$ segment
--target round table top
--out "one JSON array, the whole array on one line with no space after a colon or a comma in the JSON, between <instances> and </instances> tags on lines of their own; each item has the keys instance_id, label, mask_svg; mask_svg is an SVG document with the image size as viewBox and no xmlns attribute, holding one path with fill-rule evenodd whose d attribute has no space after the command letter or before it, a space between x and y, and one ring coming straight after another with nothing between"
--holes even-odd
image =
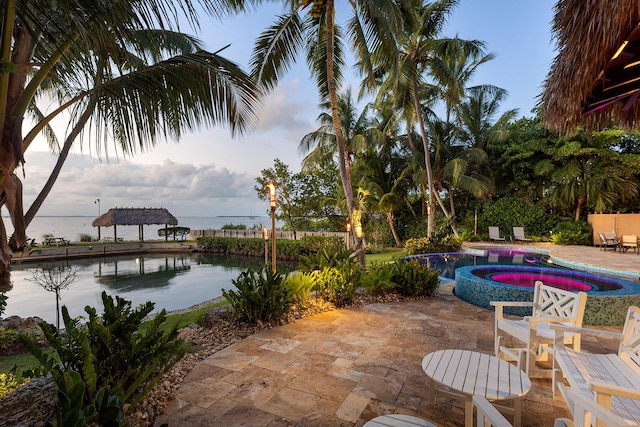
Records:
<instances>
[{"instance_id":1,"label":"round table top","mask_svg":"<svg viewBox=\"0 0 640 427\"><path fill-rule=\"evenodd\" d=\"M365 423L363 427L437 427L436 425L423 419L407 415L399 414L389 414L387 415L379 416Z\"/></svg>"},{"instance_id":2,"label":"round table top","mask_svg":"<svg viewBox=\"0 0 640 427\"><path fill-rule=\"evenodd\" d=\"M422 361L422 366L426 375L434 381L460 393L471 396L478 393L489 400L507 399L522 396L530 390L531 382L527 375L516 366L490 355L474 351L453 349L449 350L442 350L427 354Z\"/></svg>"}]
</instances>

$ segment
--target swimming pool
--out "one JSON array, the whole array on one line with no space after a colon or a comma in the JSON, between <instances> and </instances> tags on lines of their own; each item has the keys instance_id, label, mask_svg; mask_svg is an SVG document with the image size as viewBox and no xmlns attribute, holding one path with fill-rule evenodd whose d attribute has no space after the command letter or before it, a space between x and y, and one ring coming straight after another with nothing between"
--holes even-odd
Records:
<instances>
[{"instance_id":1,"label":"swimming pool","mask_svg":"<svg viewBox=\"0 0 640 427\"><path fill-rule=\"evenodd\" d=\"M628 280L565 268L557 265L545 254L513 249L492 249L484 251L476 251L445 254L429 254L418 256L424 263L441 272L441 277L455 280L455 295L461 299L475 305L493 310L490 301L531 301L533 297L533 288L535 281L540 280L549 285L576 292L583 291L588 295L584 321L585 325L623 325L627 308L631 305L640 305L640 283ZM530 315L532 310L519 307L510 307L504 312L520 316Z\"/></svg>"}]
</instances>

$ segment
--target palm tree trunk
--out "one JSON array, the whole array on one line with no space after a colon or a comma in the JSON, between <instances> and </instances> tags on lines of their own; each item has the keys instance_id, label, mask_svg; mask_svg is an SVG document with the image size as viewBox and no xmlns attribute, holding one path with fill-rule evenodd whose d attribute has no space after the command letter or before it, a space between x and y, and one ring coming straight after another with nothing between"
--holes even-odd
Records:
<instances>
[{"instance_id":1,"label":"palm tree trunk","mask_svg":"<svg viewBox=\"0 0 640 427\"><path fill-rule=\"evenodd\" d=\"M459 237L455 223L455 222L452 216L447 210L447 209L439 195L436 193L434 193L434 196L440 207L443 213L446 217L452 230L452 231L456 237Z\"/></svg>"},{"instance_id":2,"label":"palm tree trunk","mask_svg":"<svg viewBox=\"0 0 640 427\"><path fill-rule=\"evenodd\" d=\"M350 174L347 165L347 155L340 122L339 115L334 70L334 37L335 27L334 21L335 11L334 0L327 0L325 9L327 38L326 42L327 64L327 87L330 103L332 120L335 133L338 152L339 169L350 219L353 215L354 210L359 209L353 195L353 191ZM355 244L355 251L361 267L365 267L365 256L362 235L356 234L356 223L352 228Z\"/></svg>"},{"instance_id":3,"label":"palm tree trunk","mask_svg":"<svg viewBox=\"0 0 640 427\"><path fill-rule=\"evenodd\" d=\"M575 221L579 221L580 219L582 208L585 202L585 198L583 196L579 196L577 202L575 217Z\"/></svg>"},{"instance_id":4,"label":"palm tree trunk","mask_svg":"<svg viewBox=\"0 0 640 427\"><path fill-rule=\"evenodd\" d=\"M396 247L402 247L402 242L398 235L397 230L395 223L393 212L387 212L386 215L387 221L395 241L396 245Z\"/></svg>"},{"instance_id":5,"label":"palm tree trunk","mask_svg":"<svg viewBox=\"0 0 640 427\"><path fill-rule=\"evenodd\" d=\"M429 144L422 116L422 108L420 103L417 79L414 76L413 83L413 92L416 112L423 144L425 159L425 164L427 176L428 192L429 192L427 204L427 238L429 239L433 236L434 230L434 193L432 171L430 159L430 153Z\"/></svg>"},{"instance_id":6,"label":"palm tree trunk","mask_svg":"<svg viewBox=\"0 0 640 427\"><path fill-rule=\"evenodd\" d=\"M91 94L86 107L82 114L65 140L55 165L47 181L38 195L29 208L25 216L25 228L28 226L35 216L48 196L59 175L68 155L73 143L91 117L99 96L94 90ZM94 87L97 87L102 77L102 73L99 72L94 79Z\"/></svg>"}]
</instances>

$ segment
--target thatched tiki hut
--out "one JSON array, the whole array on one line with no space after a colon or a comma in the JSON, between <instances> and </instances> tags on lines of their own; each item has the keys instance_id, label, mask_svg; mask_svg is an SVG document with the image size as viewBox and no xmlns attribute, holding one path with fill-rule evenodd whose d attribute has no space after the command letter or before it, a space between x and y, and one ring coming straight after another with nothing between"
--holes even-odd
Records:
<instances>
[{"instance_id":1,"label":"thatched tiki hut","mask_svg":"<svg viewBox=\"0 0 640 427\"><path fill-rule=\"evenodd\" d=\"M640 3L636 0L587 1L583 0L559 0L555 7L553 30L558 52L546 79L541 97L542 121L551 128L563 132L571 132L577 125L582 124L591 129L617 124L627 128L637 128L640 109L637 99L640 93Z\"/></svg>"},{"instance_id":2,"label":"thatched tiki hut","mask_svg":"<svg viewBox=\"0 0 640 427\"><path fill-rule=\"evenodd\" d=\"M92 222L92 226L98 227L98 239L100 239L100 227L114 227L114 241L117 241L117 226L122 225L127 226L138 225L139 229L139 240L143 241L143 225L170 225L174 226L178 224L178 220L164 208L114 208L97 218Z\"/></svg>"}]
</instances>

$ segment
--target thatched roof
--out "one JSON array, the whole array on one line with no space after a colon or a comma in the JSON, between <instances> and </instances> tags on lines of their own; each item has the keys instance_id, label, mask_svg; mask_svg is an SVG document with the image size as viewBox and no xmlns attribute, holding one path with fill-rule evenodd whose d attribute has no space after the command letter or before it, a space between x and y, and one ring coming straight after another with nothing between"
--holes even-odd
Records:
<instances>
[{"instance_id":1,"label":"thatched roof","mask_svg":"<svg viewBox=\"0 0 640 427\"><path fill-rule=\"evenodd\" d=\"M164 208L114 208L97 218L92 222L92 226L97 227L106 227L116 225L142 225L153 224L174 225L178 225L178 220Z\"/></svg>"},{"instance_id":2,"label":"thatched roof","mask_svg":"<svg viewBox=\"0 0 640 427\"><path fill-rule=\"evenodd\" d=\"M640 109L636 100L640 91L640 65L627 66L640 59L640 3L636 0L557 0L553 25L553 31L557 44L558 53L552 64L541 95L542 119L547 126L560 131L570 131L581 123L589 127L608 124L610 119L627 128L637 127ZM615 56L625 41L629 42L620 53Z\"/></svg>"}]
</instances>

